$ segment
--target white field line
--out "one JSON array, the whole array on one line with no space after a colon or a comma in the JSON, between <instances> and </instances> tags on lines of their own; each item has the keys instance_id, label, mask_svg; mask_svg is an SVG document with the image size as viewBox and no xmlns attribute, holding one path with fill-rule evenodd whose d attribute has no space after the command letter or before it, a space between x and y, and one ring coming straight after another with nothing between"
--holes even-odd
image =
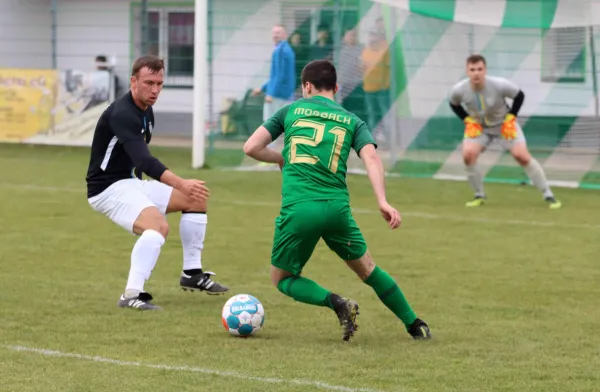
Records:
<instances>
[{"instance_id":1,"label":"white field line","mask_svg":"<svg viewBox=\"0 0 600 392\"><path fill-rule=\"evenodd\" d=\"M126 367L138 367L181 372L194 373L198 373L222 377L232 378L263 383L276 384L288 384L318 388L331 391L354 392L382 392L384 391L367 388L355 388L337 385L333 385L319 381L294 379L272 378L252 376L247 374L229 371L223 371L199 367L183 366L174 366L163 364L157 364L129 361L124 361L102 357L44 349L20 346L7 345L2 347L12 351L43 355L44 356L67 358L83 361L111 364Z\"/></svg>"},{"instance_id":2,"label":"white field line","mask_svg":"<svg viewBox=\"0 0 600 392\"><path fill-rule=\"evenodd\" d=\"M416 211L400 212L403 217L410 217L437 220L442 220L469 223L475 223L540 227L575 228L596 230L600 230L600 225L579 223L569 223L545 221L503 219L470 217L454 215L436 214ZM86 196L86 192L85 187L79 188L61 187L47 186L31 184L20 184L0 183L0 188L37 191L40 192L58 192L77 193L84 197ZM233 200L211 199L211 203L236 205L262 207L279 207L279 203L242 200ZM354 214L379 214L379 211L372 209L353 208Z\"/></svg>"},{"instance_id":3,"label":"white field line","mask_svg":"<svg viewBox=\"0 0 600 392\"><path fill-rule=\"evenodd\" d=\"M554 222L533 221L519 220L511 220L487 218L465 217L450 215L444 215L413 211L409 212L401 212L401 216L438 220L446 220L458 222L474 223L497 224L503 225L507 224L512 225L537 226L544 227L580 228L597 230L600 229L600 225L586 224L573 224ZM263 202L255 202L239 200L226 200L224 201L217 201L217 203L231 204L245 206L259 206L278 207L280 204ZM352 212L356 214L379 214L379 210L356 208L352 208Z\"/></svg>"}]
</instances>

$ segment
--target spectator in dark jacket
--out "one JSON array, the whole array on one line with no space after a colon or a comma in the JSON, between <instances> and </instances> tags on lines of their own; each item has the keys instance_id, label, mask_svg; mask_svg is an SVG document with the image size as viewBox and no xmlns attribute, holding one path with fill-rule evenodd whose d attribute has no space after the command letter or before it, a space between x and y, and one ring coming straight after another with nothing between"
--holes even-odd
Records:
<instances>
[{"instance_id":1,"label":"spectator in dark jacket","mask_svg":"<svg viewBox=\"0 0 600 392\"><path fill-rule=\"evenodd\" d=\"M309 61L309 53L310 46L308 42L305 42L305 38L298 32L294 32L290 37L289 42L295 54L296 91L295 98L297 99L302 97L301 86L301 74L304 67Z\"/></svg>"},{"instance_id":2,"label":"spectator in dark jacket","mask_svg":"<svg viewBox=\"0 0 600 392\"><path fill-rule=\"evenodd\" d=\"M310 55L310 60L326 60L333 61L333 43L328 25L319 25L317 33L317 41L311 46Z\"/></svg>"}]
</instances>

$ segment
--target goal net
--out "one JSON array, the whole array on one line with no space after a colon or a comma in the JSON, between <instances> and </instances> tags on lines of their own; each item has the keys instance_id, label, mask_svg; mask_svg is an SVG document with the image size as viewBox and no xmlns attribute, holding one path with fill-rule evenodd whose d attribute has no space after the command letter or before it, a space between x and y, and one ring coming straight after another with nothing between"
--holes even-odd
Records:
<instances>
[{"instance_id":1,"label":"goal net","mask_svg":"<svg viewBox=\"0 0 600 392\"><path fill-rule=\"evenodd\" d=\"M591 1L543 0L512 1L508 0L363 0L295 1L281 0L268 2L248 1L244 10L236 10L222 2L215 2L209 13L209 122L211 126L207 146L207 157L223 155L226 161L247 168L254 167L254 163L241 157L239 162L232 158L231 149L236 149L262 121L263 97L248 94L252 88L259 87L268 79L273 45L269 37L273 24L282 23L287 29L296 57L298 78L303 65L312 59L328 56L338 67L340 90L337 99L342 105L368 122L380 147L379 151L390 175L446 179L466 179L460 151L464 126L451 112L447 99L451 87L465 76L465 59L472 53L484 54L488 63L488 74L509 78L524 91L526 98L519 117L531 151L542 164L552 184L574 187L600 188L600 127L596 64L599 34L595 25L600 19L600 7ZM525 173L508 154L493 143L480 160L488 181L519 182L526 181ZM353 156L350 167L360 171L361 164ZM360 65L372 63L370 78ZM374 53L381 53L380 62L374 61Z\"/></svg>"}]
</instances>

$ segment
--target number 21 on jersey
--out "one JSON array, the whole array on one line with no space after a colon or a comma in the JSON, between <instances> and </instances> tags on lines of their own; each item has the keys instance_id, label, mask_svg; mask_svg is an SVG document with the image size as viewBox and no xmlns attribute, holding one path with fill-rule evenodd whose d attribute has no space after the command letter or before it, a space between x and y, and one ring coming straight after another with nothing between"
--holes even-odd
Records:
<instances>
[{"instance_id":1,"label":"number 21 on jersey","mask_svg":"<svg viewBox=\"0 0 600 392\"><path fill-rule=\"evenodd\" d=\"M297 163L315 164L319 161L319 157L308 154L297 154L297 145L306 145L312 147L317 147L322 141L325 134L325 124L317 121L302 119L298 119L291 126L313 129L314 133L312 137L306 136L292 136L290 139L290 163L294 164ZM327 132L335 136L334 145L329 158L328 167L331 172L336 173L346 133L346 129L336 126Z\"/></svg>"}]
</instances>

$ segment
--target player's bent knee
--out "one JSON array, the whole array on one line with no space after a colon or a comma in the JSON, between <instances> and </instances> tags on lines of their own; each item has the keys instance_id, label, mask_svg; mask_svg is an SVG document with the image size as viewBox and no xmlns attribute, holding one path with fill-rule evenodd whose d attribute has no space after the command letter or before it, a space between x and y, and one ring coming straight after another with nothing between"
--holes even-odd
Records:
<instances>
[{"instance_id":1,"label":"player's bent knee","mask_svg":"<svg viewBox=\"0 0 600 392\"><path fill-rule=\"evenodd\" d=\"M463 153L463 161L465 164L466 165L470 165L474 164L477 158L477 154L475 152L471 151L466 151L464 152Z\"/></svg>"},{"instance_id":2,"label":"player's bent knee","mask_svg":"<svg viewBox=\"0 0 600 392\"><path fill-rule=\"evenodd\" d=\"M184 211L182 212L207 212L207 201L199 201L193 200L185 195L180 191L176 189L173 189L168 205L167 209L167 213Z\"/></svg>"},{"instance_id":3,"label":"player's bent knee","mask_svg":"<svg viewBox=\"0 0 600 392\"><path fill-rule=\"evenodd\" d=\"M165 238L167 238L169 233L170 228L168 224L164 218L160 219L158 219L154 221L150 222L142 227L140 227L138 235L139 234L140 234L147 230L153 230L158 232Z\"/></svg>"},{"instance_id":4,"label":"player's bent knee","mask_svg":"<svg viewBox=\"0 0 600 392\"><path fill-rule=\"evenodd\" d=\"M134 223L133 228L134 233L138 234L142 234L145 230L154 230L160 233L163 237L167 238L169 231L169 227L168 223L165 218L156 207L148 207L141 212L138 217Z\"/></svg>"},{"instance_id":5,"label":"player's bent knee","mask_svg":"<svg viewBox=\"0 0 600 392\"><path fill-rule=\"evenodd\" d=\"M278 286L280 282L281 281L286 278L290 276L293 276L293 274L287 271L281 269L274 266L271 266L271 271L270 275L272 284L276 287L279 288Z\"/></svg>"},{"instance_id":6,"label":"player's bent knee","mask_svg":"<svg viewBox=\"0 0 600 392\"><path fill-rule=\"evenodd\" d=\"M204 201L200 202L198 201L194 201L188 205L190 206L186 209L182 211L191 212L207 212L207 203Z\"/></svg>"},{"instance_id":7,"label":"player's bent knee","mask_svg":"<svg viewBox=\"0 0 600 392\"><path fill-rule=\"evenodd\" d=\"M527 166L531 160L532 159L531 155L528 150L524 143L519 143L519 144L512 148L511 150L511 154L516 161L522 166Z\"/></svg>"},{"instance_id":8,"label":"player's bent knee","mask_svg":"<svg viewBox=\"0 0 600 392\"><path fill-rule=\"evenodd\" d=\"M345 262L356 274L364 282L371 274L375 268L375 263L368 251L362 257L356 260L350 260Z\"/></svg>"},{"instance_id":9,"label":"player's bent knee","mask_svg":"<svg viewBox=\"0 0 600 392\"><path fill-rule=\"evenodd\" d=\"M156 228L153 230L155 230L162 234L164 238L167 238L170 229L168 224L164 218L163 219L157 222L156 223Z\"/></svg>"},{"instance_id":10,"label":"player's bent knee","mask_svg":"<svg viewBox=\"0 0 600 392\"><path fill-rule=\"evenodd\" d=\"M463 151L463 160L466 165L471 165L475 163L479 155L479 151L476 151L478 150L471 148L469 148Z\"/></svg>"},{"instance_id":11,"label":"player's bent knee","mask_svg":"<svg viewBox=\"0 0 600 392\"><path fill-rule=\"evenodd\" d=\"M530 160L530 158L521 156L515 156L514 158L520 166L526 166L529 164Z\"/></svg>"}]
</instances>

